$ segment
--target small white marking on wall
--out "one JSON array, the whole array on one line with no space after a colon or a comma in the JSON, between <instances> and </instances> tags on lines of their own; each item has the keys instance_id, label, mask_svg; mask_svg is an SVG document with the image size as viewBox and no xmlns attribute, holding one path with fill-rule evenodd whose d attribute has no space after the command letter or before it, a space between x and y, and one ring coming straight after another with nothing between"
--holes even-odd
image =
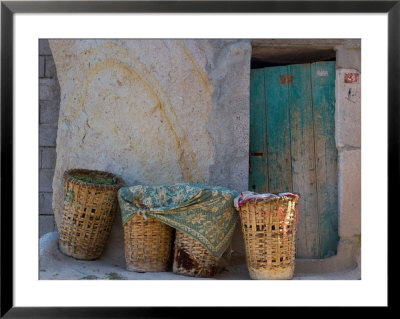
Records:
<instances>
[{"instance_id":1,"label":"small white marking on wall","mask_svg":"<svg viewBox=\"0 0 400 319\"><path fill-rule=\"evenodd\" d=\"M328 71L326 70L318 70L317 72L317 76L323 77L327 77L328 75Z\"/></svg>"}]
</instances>

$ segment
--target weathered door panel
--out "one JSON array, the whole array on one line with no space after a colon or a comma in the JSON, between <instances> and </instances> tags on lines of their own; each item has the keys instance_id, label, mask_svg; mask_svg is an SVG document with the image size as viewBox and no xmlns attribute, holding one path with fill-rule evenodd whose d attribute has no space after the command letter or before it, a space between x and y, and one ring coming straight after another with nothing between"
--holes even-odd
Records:
<instances>
[{"instance_id":1,"label":"weathered door panel","mask_svg":"<svg viewBox=\"0 0 400 319\"><path fill-rule=\"evenodd\" d=\"M335 115L335 62L319 62L311 65L311 77L313 97L314 123L315 147L315 154L317 185L319 220L319 249L321 257L329 256L335 254L338 239L337 196L337 151L335 141L335 127L334 123Z\"/></svg>"},{"instance_id":2,"label":"weathered door panel","mask_svg":"<svg viewBox=\"0 0 400 319\"><path fill-rule=\"evenodd\" d=\"M337 230L337 152L334 139L335 77L335 62L322 62L311 64L293 65L252 70L251 77L250 160L249 189L258 192L275 192L292 191L300 194L300 219L297 236L297 256L305 258L322 258L335 254L338 239Z\"/></svg>"},{"instance_id":3,"label":"weathered door panel","mask_svg":"<svg viewBox=\"0 0 400 319\"><path fill-rule=\"evenodd\" d=\"M250 135L256 137L251 139L250 140L250 174L252 178L249 182L249 189L258 192L262 192L262 189L268 189L267 160L265 152L266 148L266 127L265 104L264 75L264 69L256 69L251 71L251 80L250 91L251 99L250 128ZM253 174L251 172L253 171L258 173Z\"/></svg>"},{"instance_id":4,"label":"weathered door panel","mask_svg":"<svg viewBox=\"0 0 400 319\"><path fill-rule=\"evenodd\" d=\"M271 67L265 69L265 87L266 129L267 150L268 172L268 188L269 192L282 192L291 190L291 169L290 146L290 130L289 115L288 92L288 83L292 82L288 76L286 67Z\"/></svg>"},{"instance_id":5,"label":"weathered door panel","mask_svg":"<svg viewBox=\"0 0 400 319\"><path fill-rule=\"evenodd\" d=\"M293 178L292 191L301 194L301 221L298 226L297 241L297 246L296 250L298 255L304 258L314 258L318 251L319 234L318 223L318 218L316 174L314 130L313 127L313 103L311 83L311 68L309 63L304 65L294 65L288 66L288 72L294 75L294 79L293 84L289 86L289 101L291 113L290 119L291 141L292 171Z\"/></svg>"}]
</instances>

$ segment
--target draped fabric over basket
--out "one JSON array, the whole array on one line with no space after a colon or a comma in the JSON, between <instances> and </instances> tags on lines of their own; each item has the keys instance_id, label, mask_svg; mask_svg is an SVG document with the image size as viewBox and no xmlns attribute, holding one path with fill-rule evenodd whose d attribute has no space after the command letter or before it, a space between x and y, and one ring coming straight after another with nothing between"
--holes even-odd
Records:
<instances>
[{"instance_id":1,"label":"draped fabric over basket","mask_svg":"<svg viewBox=\"0 0 400 319\"><path fill-rule=\"evenodd\" d=\"M129 187L124 187L119 190L118 198L121 209L122 219L123 224L127 223L135 214L139 214L146 218L150 215L162 222L182 231L200 242L215 257L219 259L227 248L231 240L238 214L234 207L233 201L236 196L238 196L238 192L224 187L185 183L173 184L175 185L146 186L140 185Z\"/></svg>"}]
</instances>

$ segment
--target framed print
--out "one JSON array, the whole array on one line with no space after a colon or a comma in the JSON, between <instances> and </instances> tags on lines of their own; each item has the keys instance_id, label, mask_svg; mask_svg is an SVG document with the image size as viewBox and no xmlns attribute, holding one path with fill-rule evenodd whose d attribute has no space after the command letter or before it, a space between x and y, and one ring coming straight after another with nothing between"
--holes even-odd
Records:
<instances>
[{"instance_id":1,"label":"framed print","mask_svg":"<svg viewBox=\"0 0 400 319\"><path fill-rule=\"evenodd\" d=\"M229 313L236 308L289 308L365 306L388 307L388 219L398 175L399 32L400 4L396 1L1 1L1 317L56 317L62 313L70 317L188 317L188 311Z\"/></svg>"}]
</instances>

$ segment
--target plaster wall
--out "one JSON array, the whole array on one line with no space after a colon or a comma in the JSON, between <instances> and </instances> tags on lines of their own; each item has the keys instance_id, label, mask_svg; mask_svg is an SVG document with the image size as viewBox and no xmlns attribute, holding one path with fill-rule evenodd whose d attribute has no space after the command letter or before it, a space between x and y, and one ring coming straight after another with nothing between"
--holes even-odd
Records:
<instances>
[{"instance_id":1,"label":"plaster wall","mask_svg":"<svg viewBox=\"0 0 400 319\"><path fill-rule=\"evenodd\" d=\"M59 228L63 202L62 185L62 173L69 168L82 168L104 170L120 175L128 185L156 185L183 182L201 183L224 186L241 191L247 189L248 174L249 124L249 83L251 48L249 40L49 40L56 67L61 90L61 96L56 148L57 156L53 181L53 207L56 224ZM109 245L123 251L121 236L114 236ZM243 251L242 240L234 240L240 247L234 249ZM122 233L122 226L118 223L114 233ZM235 237L241 235L237 230Z\"/></svg>"}]
</instances>

